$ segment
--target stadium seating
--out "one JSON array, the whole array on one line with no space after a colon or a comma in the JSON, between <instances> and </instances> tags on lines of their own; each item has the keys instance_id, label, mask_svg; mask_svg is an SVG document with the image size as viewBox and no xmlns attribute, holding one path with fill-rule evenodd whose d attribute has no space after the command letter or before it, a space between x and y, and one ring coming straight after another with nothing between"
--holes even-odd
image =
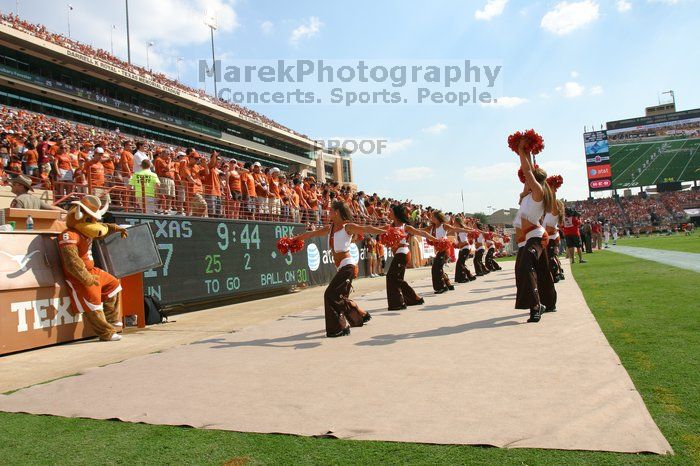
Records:
<instances>
[{"instance_id":1,"label":"stadium seating","mask_svg":"<svg viewBox=\"0 0 700 466\"><path fill-rule=\"evenodd\" d=\"M176 88L191 95L240 114L262 124L271 126L297 135L308 139L307 135L299 133L255 111L233 103L213 98L200 89L194 89L161 73L155 72L126 62L102 49L96 49L89 45L81 43L61 35L48 31L45 26L31 23L21 19L12 13L6 14L0 12L0 22L6 25L34 36L41 39L96 59L106 62L140 76L148 78L164 86Z\"/></svg>"}]
</instances>

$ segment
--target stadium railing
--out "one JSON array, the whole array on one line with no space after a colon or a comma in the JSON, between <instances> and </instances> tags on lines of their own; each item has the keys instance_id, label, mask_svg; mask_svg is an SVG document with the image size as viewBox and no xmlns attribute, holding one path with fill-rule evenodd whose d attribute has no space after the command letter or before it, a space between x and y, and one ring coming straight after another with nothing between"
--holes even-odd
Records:
<instances>
[{"instance_id":1,"label":"stadium railing","mask_svg":"<svg viewBox=\"0 0 700 466\"><path fill-rule=\"evenodd\" d=\"M130 213L177 216L188 216L275 222L304 223L308 228L312 225L325 225L330 223L330 211L322 208L320 199L318 208L296 207L285 202L280 198L268 198L254 197L240 198L231 194L228 185L222 184L221 195L206 194L206 187L186 181L179 180L175 181L175 196L166 196L158 186L153 188L154 197L147 194L152 191L146 185L146 180L140 180L135 187L109 179L102 184L96 186L90 177L84 184L70 181L56 181L29 176L34 186L40 186L53 192L54 204L68 209L72 201L78 200L87 195L94 195L110 203L110 210ZM380 226L388 224L386 219L375 216L366 216L355 213L353 221L358 224ZM7 171L13 177L21 173Z\"/></svg>"}]
</instances>

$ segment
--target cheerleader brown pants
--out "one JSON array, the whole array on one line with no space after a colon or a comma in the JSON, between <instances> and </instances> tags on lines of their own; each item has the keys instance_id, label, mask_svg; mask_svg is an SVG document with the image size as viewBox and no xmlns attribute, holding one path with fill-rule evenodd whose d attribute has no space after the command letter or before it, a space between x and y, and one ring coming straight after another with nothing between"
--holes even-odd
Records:
<instances>
[{"instance_id":1,"label":"cheerleader brown pants","mask_svg":"<svg viewBox=\"0 0 700 466\"><path fill-rule=\"evenodd\" d=\"M489 270L494 271L501 270L501 268L495 260L494 255L495 253L495 249L491 248L486 252L485 267Z\"/></svg>"},{"instance_id":2,"label":"cheerleader brown pants","mask_svg":"<svg viewBox=\"0 0 700 466\"><path fill-rule=\"evenodd\" d=\"M559 275L562 271L561 265L558 256L558 252L559 240L549 240L547 248L547 253L549 264L549 268L553 276Z\"/></svg>"},{"instance_id":3,"label":"cheerleader brown pants","mask_svg":"<svg viewBox=\"0 0 700 466\"><path fill-rule=\"evenodd\" d=\"M409 284L404 279L407 260L407 255L404 253L398 253L394 255L386 275L386 288L388 304L388 309L396 309L417 304L421 298L417 294Z\"/></svg>"},{"instance_id":4,"label":"cheerleader brown pants","mask_svg":"<svg viewBox=\"0 0 700 466\"><path fill-rule=\"evenodd\" d=\"M476 275L482 275L488 273L483 263L484 249L478 249L475 254L473 261Z\"/></svg>"},{"instance_id":5,"label":"cheerleader brown pants","mask_svg":"<svg viewBox=\"0 0 700 466\"><path fill-rule=\"evenodd\" d=\"M444 251L438 252L433 260L431 271L433 288L437 291L444 289L451 285L449 279L444 271L444 265L447 259L447 253Z\"/></svg>"},{"instance_id":6,"label":"cheerleader brown pants","mask_svg":"<svg viewBox=\"0 0 700 466\"><path fill-rule=\"evenodd\" d=\"M548 262L548 256L541 243L541 238L537 237L528 240L526 244L518 250L515 267L515 274L517 291L515 309L538 309L540 303L550 309L555 309L557 296Z\"/></svg>"},{"instance_id":7,"label":"cheerleader brown pants","mask_svg":"<svg viewBox=\"0 0 700 466\"><path fill-rule=\"evenodd\" d=\"M324 293L325 322L327 334L334 334L339 332L346 328L348 324L352 327L361 327L363 324L363 318L366 313L353 301L349 297L352 281L355 277L355 266L350 263L337 271Z\"/></svg>"},{"instance_id":8,"label":"cheerleader brown pants","mask_svg":"<svg viewBox=\"0 0 700 466\"><path fill-rule=\"evenodd\" d=\"M461 249L459 252L455 268L455 282L460 283L464 283L468 281L471 274L466 264L467 259L469 255L469 249Z\"/></svg>"}]
</instances>

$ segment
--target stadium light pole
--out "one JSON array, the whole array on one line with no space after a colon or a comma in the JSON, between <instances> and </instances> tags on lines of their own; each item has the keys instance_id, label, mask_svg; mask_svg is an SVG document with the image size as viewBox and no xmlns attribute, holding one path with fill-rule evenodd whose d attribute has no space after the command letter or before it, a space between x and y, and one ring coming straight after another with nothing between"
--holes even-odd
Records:
<instances>
[{"instance_id":1,"label":"stadium light pole","mask_svg":"<svg viewBox=\"0 0 700 466\"><path fill-rule=\"evenodd\" d=\"M113 33L115 29L116 31L116 25L111 25L110 32L110 41L111 53L114 57L113 37Z\"/></svg>"},{"instance_id":2,"label":"stadium light pole","mask_svg":"<svg viewBox=\"0 0 700 466\"><path fill-rule=\"evenodd\" d=\"M670 91L662 92L662 94L670 94L671 98L672 98L672 102L675 108L676 101L675 100L675 94L673 90L668 90Z\"/></svg>"},{"instance_id":3,"label":"stadium light pole","mask_svg":"<svg viewBox=\"0 0 700 466\"><path fill-rule=\"evenodd\" d=\"M70 17L70 13L73 9L73 8L72 4L68 4L67 7L67 14L68 32L68 36L70 39L71 35Z\"/></svg>"},{"instance_id":4,"label":"stadium light pole","mask_svg":"<svg viewBox=\"0 0 700 466\"><path fill-rule=\"evenodd\" d=\"M127 60L129 65L131 64L130 43L129 22L129 15L128 0L125 0L126 25L127 45Z\"/></svg>"},{"instance_id":5,"label":"stadium light pole","mask_svg":"<svg viewBox=\"0 0 700 466\"><path fill-rule=\"evenodd\" d=\"M148 42L146 50L147 67L150 73L150 71L152 71L150 67L149 55L149 51L150 47L154 46L156 44L152 41Z\"/></svg>"},{"instance_id":6,"label":"stadium light pole","mask_svg":"<svg viewBox=\"0 0 700 466\"><path fill-rule=\"evenodd\" d=\"M214 30L218 29L217 19L215 15L205 15L205 19L204 23L210 28L211 38L211 42L212 58L213 62L212 66L212 70L214 89L214 98L217 99L218 98L217 94L216 71L215 51L214 44Z\"/></svg>"},{"instance_id":7,"label":"stadium light pole","mask_svg":"<svg viewBox=\"0 0 700 466\"><path fill-rule=\"evenodd\" d=\"M184 59L183 57L177 57L176 61L177 77L177 81L180 82L180 63L185 60Z\"/></svg>"}]
</instances>

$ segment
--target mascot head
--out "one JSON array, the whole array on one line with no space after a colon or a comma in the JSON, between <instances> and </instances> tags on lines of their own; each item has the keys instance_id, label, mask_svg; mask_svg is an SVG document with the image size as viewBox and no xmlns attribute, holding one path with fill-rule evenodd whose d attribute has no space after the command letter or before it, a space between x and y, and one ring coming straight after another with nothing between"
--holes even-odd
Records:
<instances>
[{"instance_id":1,"label":"mascot head","mask_svg":"<svg viewBox=\"0 0 700 466\"><path fill-rule=\"evenodd\" d=\"M92 195L87 195L80 200L71 203L75 206L70 209L67 215L66 222L68 228L74 229L85 236L91 238L96 239L105 237L109 231L107 226L100 222L109 207L107 202L103 207L99 198Z\"/></svg>"}]
</instances>

